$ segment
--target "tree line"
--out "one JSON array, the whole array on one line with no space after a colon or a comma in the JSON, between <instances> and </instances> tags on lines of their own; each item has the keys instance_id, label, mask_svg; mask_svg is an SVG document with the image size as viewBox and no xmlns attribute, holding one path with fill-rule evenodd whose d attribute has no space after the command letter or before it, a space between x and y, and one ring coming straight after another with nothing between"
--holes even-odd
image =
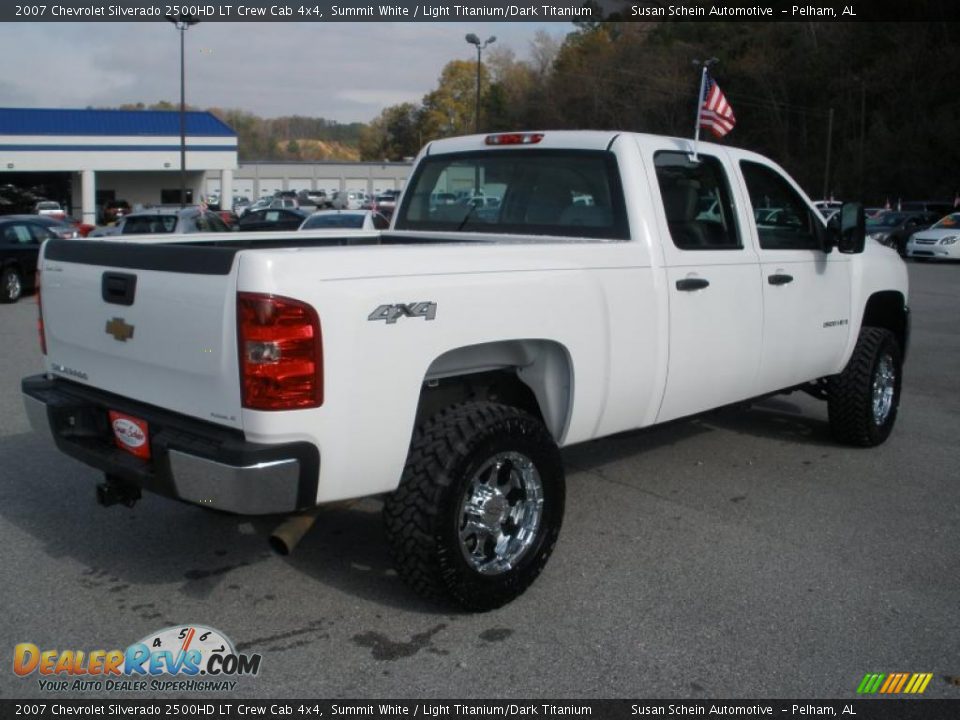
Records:
<instances>
[{"instance_id":1,"label":"tree line","mask_svg":"<svg viewBox=\"0 0 960 720\"><path fill-rule=\"evenodd\" d=\"M252 113L237 109L208 108L208 110L232 128L238 135L238 157L239 161L300 160L356 160L360 158L357 148L364 123L344 123L317 117L291 116L272 118L263 118ZM121 105L119 109L130 110L178 110L180 105L165 100L148 105L143 103Z\"/></svg>"},{"instance_id":2,"label":"tree line","mask_svg":"<svg viewBox=\"0 0 960 720\"><path fill-rule=\"evenodd\" d=\"M692 61L717 57L712 73L736 112L737 127L721 142L767 154L789 170L812 196L828 195L874 203L904 199L952 199L960 186L960 127L955 119L960 103L953 94L960 69L955 23L861 23L815 22L794 23L624 22L615 17L605 22L578 23L561 42L541 33L531 43L530 58L520 59L509 49L494 47L485 54L482 71L481 131L536 129L613 129L692 137L700 72ZM390 106L359 132L361 158L397 160L411 156L428 140L474 132L476 61L453 60L443 68L436 87L419 102Z\"/></svg>"}]
</instances>

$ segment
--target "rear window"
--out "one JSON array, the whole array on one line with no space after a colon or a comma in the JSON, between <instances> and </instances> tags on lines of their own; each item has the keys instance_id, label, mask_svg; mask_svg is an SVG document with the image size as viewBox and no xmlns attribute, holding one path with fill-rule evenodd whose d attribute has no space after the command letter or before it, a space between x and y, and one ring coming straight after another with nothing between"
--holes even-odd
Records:
<instances>
[{"instance_id":1,"label":"rear window","mask_svg":"<svg viewBox=\"0 0 960 720\"><path fill-rule=\"evenodd\" d=\"M394 229L481 232L617 239L629 239L624 202L615 159L612 153L600 151L550 150L512 150L440 155L423 159L411 179Z\"/></svg>"},{"instance_id":2,"label":"rear window","mask_svg":"<svg viewBox=\"0 0 960 720\"><path fill-rule=\"evenodd\" d=\"M149 234L172 233L175 231L177 217L172 215L164 215L160 216L128 216L124 222L122 232L124 234Z\"/></svg>"},{"instance_id":3,"label":"rear window","mask_svg":"<svg viewBox=\"0 0 960 720\"><path fill-rule=\"evenodd\" d=\"M356 214L340 214L335 214L312 216L305 221L301 228L302 229L333 228L362 228L364 219L364 216Z\"/></svg>"}]
</instances>

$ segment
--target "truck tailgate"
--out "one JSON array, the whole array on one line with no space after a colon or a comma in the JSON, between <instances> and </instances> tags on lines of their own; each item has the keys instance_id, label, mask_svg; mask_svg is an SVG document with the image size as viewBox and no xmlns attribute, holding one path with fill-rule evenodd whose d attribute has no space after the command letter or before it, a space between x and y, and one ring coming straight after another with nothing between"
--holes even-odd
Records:
<instances>
[{"instance_id":1,"label":"truck tailgate","mask_svg":"<svg viewBox=\"0 0 960 720\"><path fill-rule=\"evenodd\" d=\"M183 244L147 245L125 242L53 240L46 243L40 264L47 370L52 374L186 415L235 428L241 427L241 406L236 333L236 274L234 267L236 249Z\"/></svg>"}]
</instances>

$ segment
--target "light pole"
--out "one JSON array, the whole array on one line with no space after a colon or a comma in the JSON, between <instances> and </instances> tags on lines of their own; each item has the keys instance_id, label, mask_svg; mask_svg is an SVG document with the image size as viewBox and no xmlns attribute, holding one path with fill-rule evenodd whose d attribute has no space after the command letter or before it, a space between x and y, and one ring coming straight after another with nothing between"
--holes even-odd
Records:
<instances>
[{"instance_id":1,"label":"light pole","mask_svg":"<svg viewBox=\"0 0 960 720\"><path fill-rule=\"evenodd\" d=\"M490 36L486 41L482 42L476 34L470 33L465 38L467 42L476 46L477 50L477 67L476 90L475 113L475 133L480 133L480 128L479 120L480 106L481 76L481 56L482 50L496 41L496 36Z\"/></svg>"},{"instance_id":2,"label":"light pole","mask_svg":"<svg viewBox=\"0 0 960 720\"><path fill-rule=\"evenodd\" d=\"M166 14L165 19L172 23L180 33L180 134L180 207L184 208L186 197L186 130L185 107L185 55L184 51L185 41L185 33L188 27L200 23L191 15L182 13Z\"/></svg>"}]
</instances>

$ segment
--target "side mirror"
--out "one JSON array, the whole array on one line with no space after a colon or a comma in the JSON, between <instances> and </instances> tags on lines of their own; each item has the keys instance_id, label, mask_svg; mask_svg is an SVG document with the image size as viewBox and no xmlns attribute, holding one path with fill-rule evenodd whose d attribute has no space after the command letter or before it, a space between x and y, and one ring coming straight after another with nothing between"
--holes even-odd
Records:
<instances>
[{"instance_id":1,"label":"side mirror","mask_svg":"<svg viewBox=\"0 0 960 720\"><path fill-rule=\"evenodd\" d=\"M837 246L840 253L853 254L863 253L865 244L865 217L863 205L859 203L843 203L839 214L840 218L839 236L837 240Z\"/></svg>"}]
</instances>

